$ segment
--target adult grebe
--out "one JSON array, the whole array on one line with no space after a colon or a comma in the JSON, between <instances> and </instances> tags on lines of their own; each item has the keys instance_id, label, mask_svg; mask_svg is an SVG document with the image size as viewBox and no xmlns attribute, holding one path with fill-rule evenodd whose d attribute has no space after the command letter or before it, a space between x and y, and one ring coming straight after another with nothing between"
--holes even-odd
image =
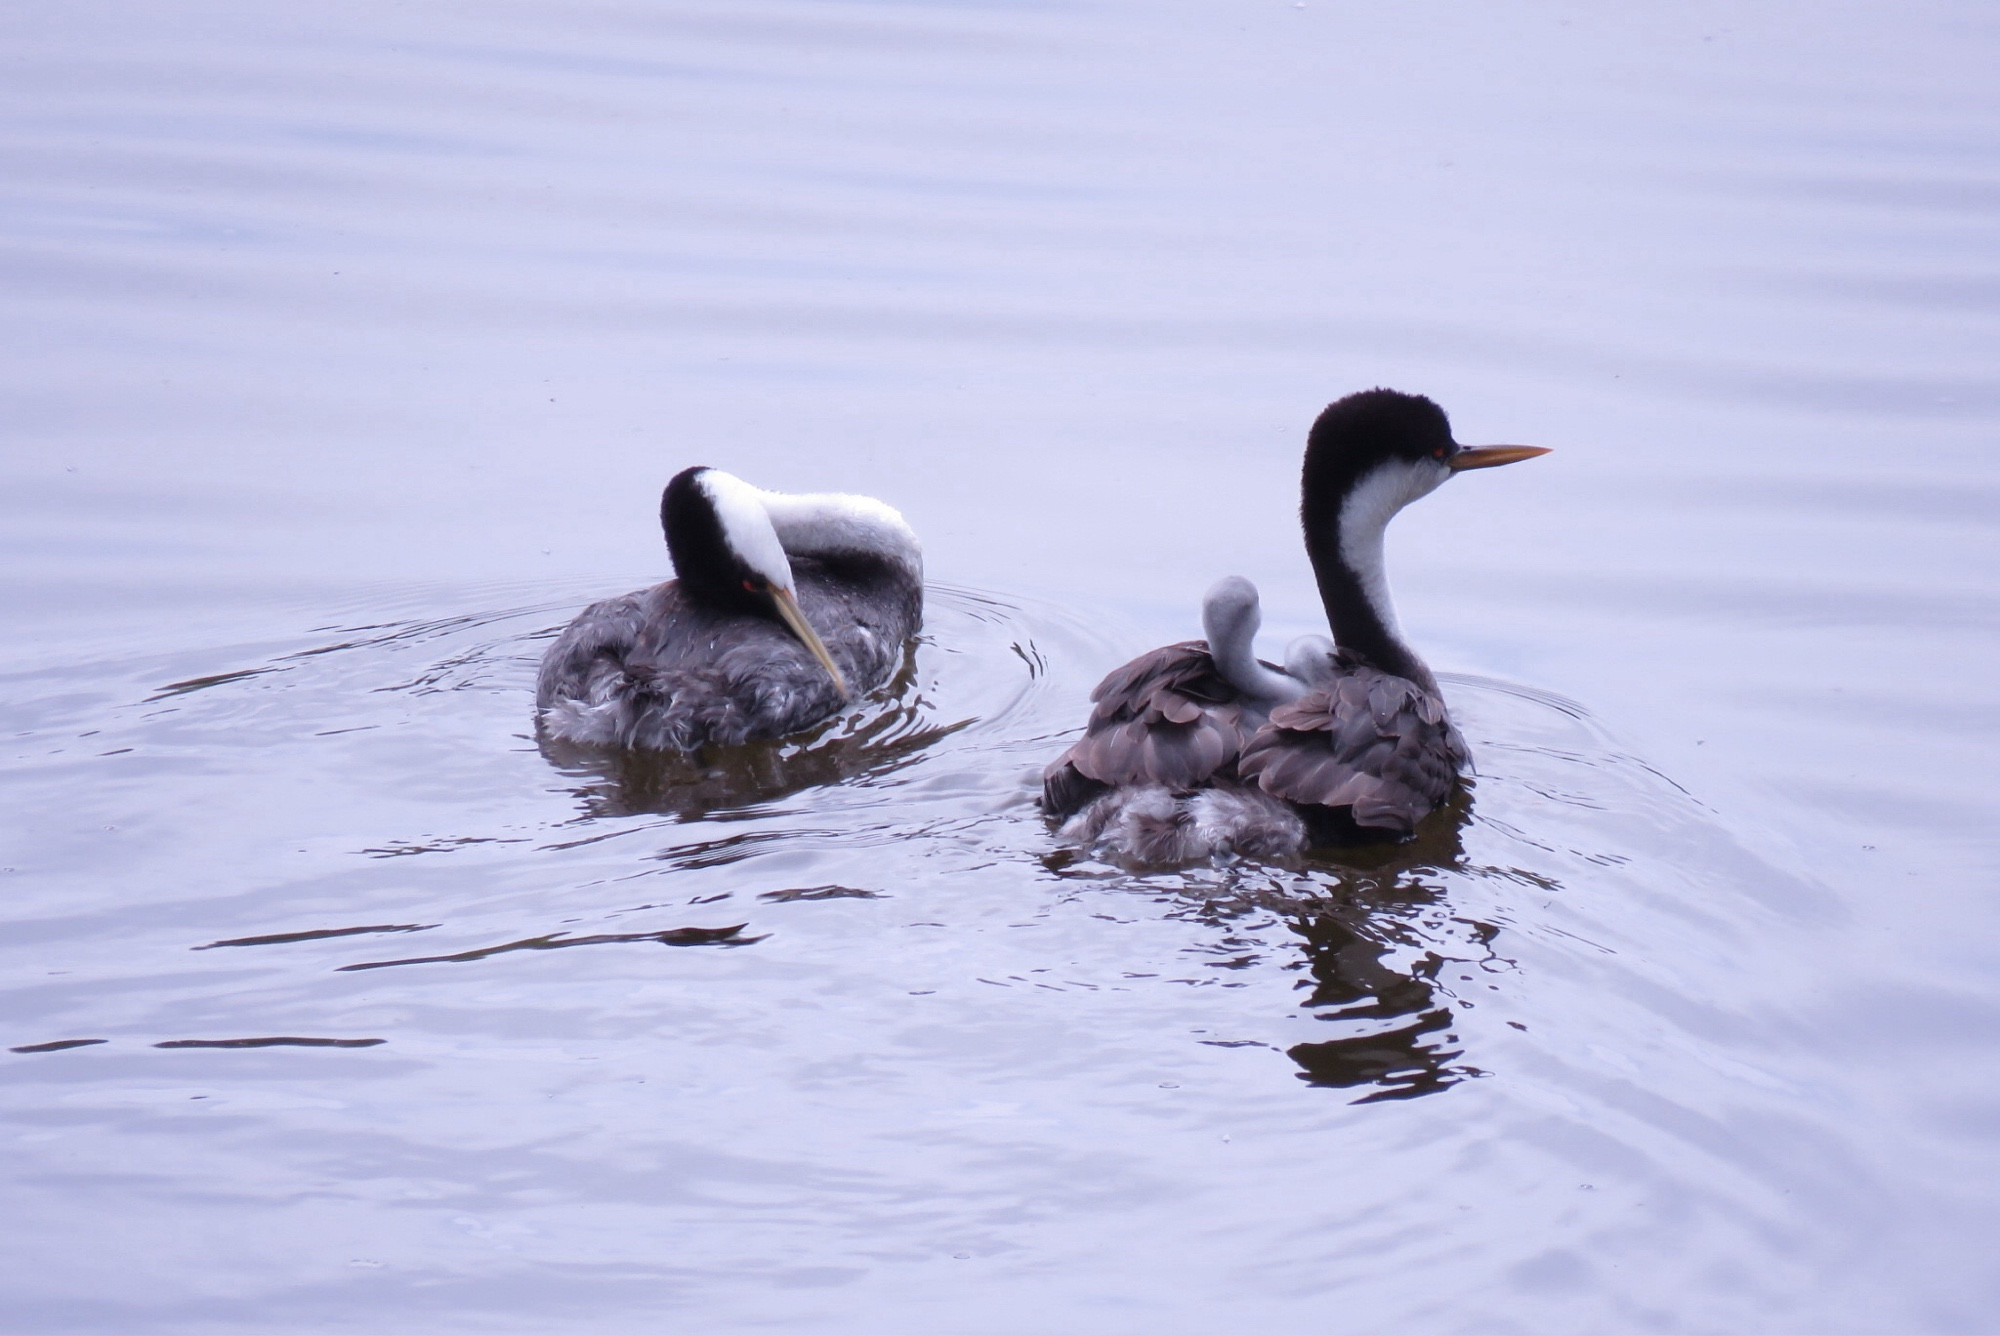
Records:
<instances>
[{"instance_id":1,"label":"adult grebe","mask_svg":"<svg viewBox=\"0 0 2000 1336\"><path fill-rule=\"evenodd\" d=\"M1139 863L1178 863L1230 852L1260 858L1285 857L1313 844L1402 838L1447 797L1468 756L1428 668L1400 636L1383 571L1383 538L1390 518L1458 472L1510 463L1548 452L1528 446L1464 447L1453 440L1446 414L1427 398L1378 388L1343 398L1322 411L1309 436L1302 479L1301 527L1336 646L1295 644L1284 672L1257 662L1250 645L1257 626L1255 590L1245 581L1226 581L1211 591L1203 613L1208 640L1156 649L1113 672L1097 687L1086 733L1044 773L1043 808L1066 819L1063 836Z\"/></svg>"},{"instance_id":2,"label":"adult grebe","mask_svg":"<svg viewBox=\"0 0 2000 1336\"><path fill-rule=\"evenodd\" d=\"M697 466L676 474L663 493L660 517L677 579L587 607L542 658L536 708L547 735L583 745L679 751L787 736L835 714L854 692L868 692L891 676L922 619L921 544L896 510L872 498L839 494L789 495L764 491L720 470Z\"/></svg>"}]
</instances>

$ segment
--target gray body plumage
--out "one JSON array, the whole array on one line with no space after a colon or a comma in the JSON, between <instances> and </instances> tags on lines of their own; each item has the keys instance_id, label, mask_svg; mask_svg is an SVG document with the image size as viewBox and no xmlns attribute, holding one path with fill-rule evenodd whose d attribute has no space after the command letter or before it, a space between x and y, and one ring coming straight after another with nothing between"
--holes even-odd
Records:
<instances>
[{"instance_id":1,"label":"gray body plumage","mask_svg":"<svg viewBox=\"0 0 2000 1336\"><path fill-rule=\"evenodd\" d=\"M1347 654L1337 654L1332 683L1272 712L1267 723L1246 745L1238 761L1238 774L1268 795L1305 809L1315 818L1323 811L1360 832L1394 839L1411 835L1418 821L1442 803L1471 758L1439 695L1408 679L1380 670Z\"/></svg>"},{"instance_id":2,"label":"gray body plumage","mask_svg":"<svg viewBox=\"0 0 2000 1336\"><path fill-rule=\"evenodd\" d=\"M591 747L680 752L785 737L818 724L894 674L922 620L922 546L898 512L874 498L841 494L795 495L764 491L722 471L697 464L673 476L661 496L661 523L677 579L592 605L575 619L543 657L537 685L537 713L545 738Z\"/></svg>"},{"instance_id":3,"label":"gray body plumage","mask_svg":"<svg viewBox=\"0 0 2000 1336\"><path fill-rule=\"evenodd\" d=\"M536 700L548 733L583 745L681 751L781 737L815 725L839 711L847 701L823 667L787 628L772 619L700 606L673 581L591 605L567 628L543 658ZM792 557L798 603L856 693L869 691L888 679L902 661L905 644L921 625L922 584L891 567L861 575L807 558Z\"/></svg>"},{"instance_id":4,"label":"gray body plumage","mask_svg":"<svg viewBox=\"0 0 2000 1336\"><path fill-rule=\"evenodd\" d=\"M1236 760L1269 713L1222 677L1206 641L1189 641L1149 651L1110 673L1092 693L1093 708L1083 736L1047 767L1044 773L1043 808L1048 815L1069 818L1113 790L1156 786L1185 792L1198 788L1218 777L1234 777Z\"/></svg>"},{"instance_id":5,"label":"gray body plumage","mask_svg":"<svg viewBox=\"0 0 2000 1336\"><path fill-rule=\"evenodd\" d=\"M1262 860L1283 860L1306 848L1309 838L1305 823L1292 807L1250 786L1218 780L1191 792L1155 785L1120 788L1104 794L1062 825L1062 837L1085 847L1103 847L1127 863L1164 866L1196 862L1226 854Z\"/></svg>"},{"instance_id":6,"label":"gray body plumage","mask_svg":"<svg viewBox=\"0 0 2000 1336\"><path fill-rule=\"evenodd\" d=\"M1315 842L1405 838L1448 794L1469 756L1440 699L1416 684L1336 652L1308 681L1316 688L1276 707L1239 691L1219 673L1204 641L1156 649L1112 672L1093 694L1094 707L1084 735L1044 771L1043 810L1064 820L1062 837L1135 863L1168 865L1228 854L1263 859L1291 857Z\"/></svg>"}]
</instances>

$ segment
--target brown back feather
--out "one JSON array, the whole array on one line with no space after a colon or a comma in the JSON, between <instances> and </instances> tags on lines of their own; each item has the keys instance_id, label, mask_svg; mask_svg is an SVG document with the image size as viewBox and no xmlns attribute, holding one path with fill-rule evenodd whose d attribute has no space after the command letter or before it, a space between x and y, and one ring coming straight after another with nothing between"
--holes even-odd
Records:
<instances>
[{"instance_id":1,"label":"brown back feather","mask_svg":"<svg viewBox=\"0 0 2000 1336\"><path fill-rule=\"evenodd\" d=\"M1218 673L1205 641L1188 641L1147 652L1108 674L1091 695L1094 706L1084 735L1045 770L1043 807L1052 815L1064 815L1106 786L1163 785L1173 790L1196 787L1219 775L1233 775L1236 758L1262 719L1260 711L1246 710L1236 689Z\"/></svg>"},{"instance_id":2,"label":"brown back feather","mask_svg":"<svg viewBox=\"0 0 2000 1336\"><path fill-rule=\"evenodd\" d=\"M1442 701L1415 683L1343 656L1339 677L1325 688L1272 712L1268 724L1245 745L1238 762L1239 774L1273 796L1298 804L1350 810L1355 825L1409 835L1422 817L1444 802L1468 756L1463 740L1449 721Z\"/></svg>"}]
</instances>

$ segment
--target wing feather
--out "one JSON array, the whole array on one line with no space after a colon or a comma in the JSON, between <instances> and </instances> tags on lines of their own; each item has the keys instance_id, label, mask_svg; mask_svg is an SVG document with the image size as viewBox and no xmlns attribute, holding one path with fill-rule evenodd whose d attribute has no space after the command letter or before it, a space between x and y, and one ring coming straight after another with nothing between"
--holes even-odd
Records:
<instances>
[{"instance_id":1,"label":"wing feather","mask_svg":"<svg viewBox=\"0 0 2000 1336\"><path fill-rule=\"evenodd\" d=\"M776 620L700 606L672 581L590 606L567 627L544 655L538 678L537 704L542 726L553 738L591 746L680 751L790 735L838 713L849 702L801 642ZM803 558L793 563L801 607L855 692L867 692L891 677L909 638L921 624L921 585L844 573Z\"/></svg>"},{"instance_id":2,"label":"wing feather","mask_svg":"<svg viewBox=\"0 0 2000 1336\"><path fill-rule=\"evenodd\" d=\"M1156 649L1110 672L1092 693L1094 706L1084 735L1044 771L1043 807L1052 815L1066 815L1101 786L1158 785L1185 790L1234 773L1236 758L1263 716L1246 708L1235 689L1220 675L1204 641L1191 641Z\"/></svg>"},{"instance_id":3,"label":"wing feather","mask_svg":"<svg viewBox=\"0 0 2000 1336\"><path fill-rule=\"evenodd\" d=\"M1412 682L1353 660L1342 659L1339 676L1323 688L1273 712L1267 724L1244 746L1238 761L1239 775L1273 796L1301 805L1349 810L1355 825L1407 836L1421 818L1443 802L1468 758L1462 740L1449 721L1442 701Z\"/></svg>"}]
</instances>

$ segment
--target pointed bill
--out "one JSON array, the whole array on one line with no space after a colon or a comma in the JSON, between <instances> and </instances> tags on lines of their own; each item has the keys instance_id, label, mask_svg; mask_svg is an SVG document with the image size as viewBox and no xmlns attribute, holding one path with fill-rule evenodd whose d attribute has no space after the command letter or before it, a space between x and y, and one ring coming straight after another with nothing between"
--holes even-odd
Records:
<instances>
[{"instance_id":1,"label":"pointed bill","mask_svg":"<svg viewBox=\"0 0 2000 1336\"><path fill-rule=\"evenodd\" d=\"M1504 465L1551 453L1550 448L1519 445L1461 447L1449 460L1448 465L1453 472Z\"/></svg>"},{"instance_id":2,"label":"pointed bill","mask_svg":"<svg viewBox=\"0 0 2000 1336\"><path fill-rule=\"evenodd\" d=\"M827 671L844 700L851 695L843 676L822 640L806 619L794 596L790 591L772 584L768 591L779 613L789 628Z\"/></svg>"}]
</instances>

